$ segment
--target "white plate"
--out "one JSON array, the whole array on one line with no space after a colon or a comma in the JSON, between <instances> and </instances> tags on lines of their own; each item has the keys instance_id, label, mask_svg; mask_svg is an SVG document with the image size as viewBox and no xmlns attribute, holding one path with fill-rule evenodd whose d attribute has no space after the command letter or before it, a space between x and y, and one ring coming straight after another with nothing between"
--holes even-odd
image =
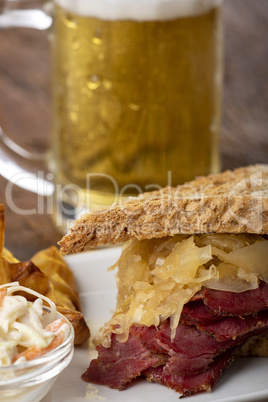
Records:
<instances>
[{"instance_id":1,"label":"white plate","mask_svg":"<svg viewBox=\"0 0 268 402\"><path fill-rule=\"evenodd\" d=\"M178 393L158 384L148 383L145 379L138 381L127 389L123 391L112 390L107 387L89 384L81 380L81 375L88 367L90 358L95 357L95 352L90 353L88 345L75 348L74 358L71 363L58 378L53 388L41 402L71 402L85 400L97 401L102 400L118 402L144 402L162 402L167 399L171 402L178 402ZM120 254L120 247L108 249L101 249L67 257L67 262L74 273L77 281L77 285L80 293L83 312L93 334L103 322L109 319L115 306L116 294L114 272L107 272L108 267L115 262ZM268 358L245 358L236 360L234 364L225 371L211 394L203 393L190 397L189 401L198 402L247 402L268 401Z\"/></svg>"}]
</instances>

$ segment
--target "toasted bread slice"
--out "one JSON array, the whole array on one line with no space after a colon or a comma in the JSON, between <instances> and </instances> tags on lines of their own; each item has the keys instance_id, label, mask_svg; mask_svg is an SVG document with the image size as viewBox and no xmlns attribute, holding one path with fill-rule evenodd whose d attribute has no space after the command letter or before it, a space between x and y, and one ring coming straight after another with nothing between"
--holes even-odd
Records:
<instances>
[{"instance_id":1,"label":"toasted bread slice","mask_svg":"<svg viewBox=\"0 0 268 402\"><path fill-rule=\"evenodd\" d=\"M260 336L257 336L250 338L250 340L246 342L241 349L238 354L239 357L253 356L268 357L268 333L265 334Z\"/></svg>"},{"instance_id":2,"label":"toasted bread slice","mask_svg":"<svg viewBox=\"0 0 268 402\"><path fill-rule=\"evenodd\" d=\"M199 177L192 181L176 187L167 187L159 191L145 193L137 197L111 206L87 213L75 222L69 234L65 236L59 243L63 254L73 254L95 246L114 244L124 242L133 238L142 239L157 238L179 234L207 233L211 232L224 233L247 233L268 234L268 166L259 164L240 168L233 171L226 171L219 174Z\"/></svg>"}]
</instances>

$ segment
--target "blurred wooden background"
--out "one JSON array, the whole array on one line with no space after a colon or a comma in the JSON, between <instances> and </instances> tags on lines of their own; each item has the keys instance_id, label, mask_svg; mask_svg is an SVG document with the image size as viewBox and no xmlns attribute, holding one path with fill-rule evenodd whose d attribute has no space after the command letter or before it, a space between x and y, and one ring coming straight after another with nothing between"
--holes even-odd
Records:
<instances>
[{"instance_id":1,"label":"blurred wooden background","mask_svg":"<svg viewBox=\"0 0 268 402\"><path fill-rule=\"evenodd\" d=\"M221 151L222 169L231 168L258 162L264 163L268 161L268 45L268 0L225 0L224 5L225 44L223 109L221 143ZM49 71L49 42L45 33L24 29L0 30L0 126L22 146L29 150L39 152L48 148L50 132L50 94ZM6 246L21 260L29 259L35 252L57 242L61 237L46 214L22 215L16 213L6 204ZM37 196L14 186L12 196L16 208L31 210L37 207ZM0 177L0 201L5 203L6 180Z\"/></svg>"}]
</instances>

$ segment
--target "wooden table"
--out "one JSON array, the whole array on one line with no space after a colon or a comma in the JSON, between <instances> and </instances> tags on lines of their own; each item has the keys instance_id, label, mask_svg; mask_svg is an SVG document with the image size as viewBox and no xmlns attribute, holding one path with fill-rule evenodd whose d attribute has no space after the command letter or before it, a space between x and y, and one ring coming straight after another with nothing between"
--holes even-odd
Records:
<instances>
[{"instance_id":1,"label":"wooden table","mask_svg":"<svg viewBox=\"0 0 268 402\"><path fill-rule=\"evenodd\" d=\"M225 0L224 7L225 39L225 66L221 147L222 169L231 168L258 162L265 163L268 159L268 45L268 0ZM49 43L44 33L21 29L0 31L0 125L23 147L38 152L47 149L49 145L50 127L49 53ZM5 193L7 182L0 176L0 201L6 205L6 246L21 260L29 259L35 252L57 242L61 238L61 234L57 232L47 214L20 215L6 204ZM37 196L15 186L12 191L12 198L17 208L31 210L37 207Z\"/></svg>"}]
</instances>

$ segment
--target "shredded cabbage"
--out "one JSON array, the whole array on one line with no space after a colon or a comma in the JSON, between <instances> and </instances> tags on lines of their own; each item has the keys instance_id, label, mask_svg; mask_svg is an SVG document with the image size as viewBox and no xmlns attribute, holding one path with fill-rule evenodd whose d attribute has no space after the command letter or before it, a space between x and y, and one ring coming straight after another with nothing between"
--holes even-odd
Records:
<instances>
[{"instance_id":1,"label":"shredded cabbage","mask_svg":"<svg viewBox=\"0 0 268 402\"><path fill-rule=\"evenodd\" d=\"M173 340L183 307L203 286L224 291L240 292L257 288L260 279L268 282L268 243L263 236L243 234L207 234L191 236L181 235L172 237L139 241L135 240L123 247L122 254L117 263L109 269L119 268L116 276L118 291L116 312L109 322L100 329L96 337L96 342L101 343L106 347L110 346L111 334L115 333L119 342L125 342L128 338L129 329L132 324L148 326L157 326L166 319L170 318L171 336Z\"/></svg>"},{"instance_id":2,"label":"shredded cabbage","mask_svg":"<svg viewBox=\"0 0 268 402\"><path fill-rule=\"evenodd\" d=\"M20 286L18 282L13 282L0 286L0 366L17 364L29 359L27 356L27 350L31 359L35 357L36 352L40 353L41 349L45 350L59 334L59 328L55 331L51 330L51 325L58 326L59 319L57 319L57 313L55 304L48 298L26 287ZM26 292L38 297L33 303L28 301L25 297L14 293L20 291ZM66 338L69 332L69 326L61 323L61 328L65 333L64 338ZM51 309L45 315L43 308L43 301L47 301Z\"/></svg>"}]
</instances>

